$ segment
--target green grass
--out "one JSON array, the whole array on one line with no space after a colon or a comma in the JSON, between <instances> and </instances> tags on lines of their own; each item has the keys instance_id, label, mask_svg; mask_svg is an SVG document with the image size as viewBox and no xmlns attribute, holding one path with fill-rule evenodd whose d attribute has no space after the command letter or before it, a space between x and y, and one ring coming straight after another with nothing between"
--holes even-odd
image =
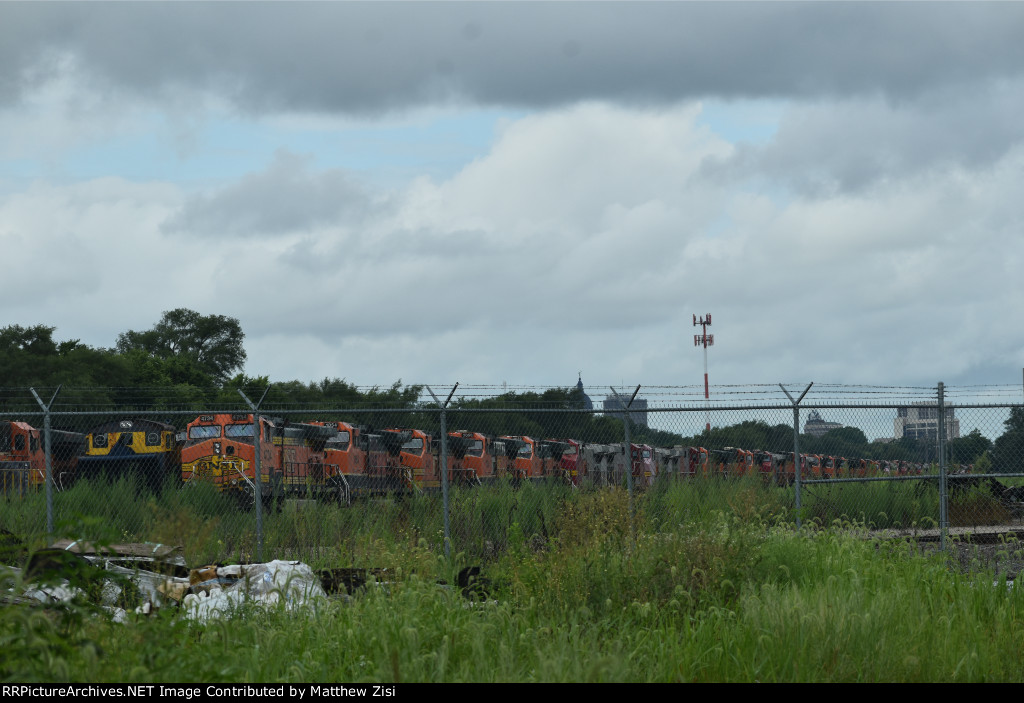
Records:
<instances>
[{"instance_id":1,"label":"green grass","mask_svg":"<svg viewBox=\"0 0 1024 703\"><path fill-rule=\"evenodd\" d=\"M115 626L85 602L63 609L0 606L0 677L5 681L363 682L422 681L1017 681L1024 678L1024 595L982 568L969 574L950 567L942 555L923 557L911 543L868 540L864 524L844 523L841 530L794 529L785 490L763 488L755 482L666 486L638 497L632 511L625 491L547 491L537 486L452 493L453 559L443 559L439 500L380 500L350 507L319 505L267 515L267 559L302 554L316 566L387 566L395 582L387 589L372 589L350 601L333 600L306 611L252 610L229 622L191 625L171 610ZM129 528L140 530L138 537L177 532L188 541L192 565L232 550L244 555L251 525L229 520L219 496L182 492L157 499L122 488L125 505L102 520L78 522L77 527L119 537ZM453 581L459 567L478 562L494 583L493 602L472 604L435 581ZM83 509L94 509L94 494L84 490L75 499Z\"/></svg>"},{"instance_id":2,"label":"green grass","mask_svg":"<svg viewBox=\"0 0 1024 703\"><path fill-rule=\"evenodd\" d=\"M822 524L830 524L836 520L860 522L872 529L894 528L903 529L939 527L939 496L936 482L912 481L837 484L817 484L805 487L802 494L803 518Z\"/></svg>"},{"instance_id":3,"label":"green grass","mask_svg":"<svg viewBox=\"0 0 1024 703\"><path fill-rule=\"evenodd\" d=\"M216 493L209 485L181 486L171 482L156 496L126 478L114 483L83 481L54 496L54 519L60 533L71 533L86 515L116 532L118 541L156 541L183 545L189 563L257 558L256 518L251 506ZM288 501L264 511L264 556L271 553L320 565L341 561L372 566L377 552L387 556L386 544L443 552L443 506L439 493L395 498L375 498L344 507L328 502L296 504ZM595 491L526 484L516 489L504 482L490 487L450 490L451 549L478 560L492 558L508 550L511 532L544 541L552 536L556 517ZM767 486L755 476L737 480L714 479L663 483L636 497L635 512L656 531L724 512L742 517L791 522L796 519L793 488ZM873 529L937 527L940 507L935 482L906 481L804 486L800 516L803 522L827 525L837 522L855 522ZM39 543L45 542L46 511L44 494L38 492L23 499L0 498L0 527ZM951 496L950 524L967 526L1009 523L1014 517L987 492L975 489Z\"/></svg>"}]
</instances>

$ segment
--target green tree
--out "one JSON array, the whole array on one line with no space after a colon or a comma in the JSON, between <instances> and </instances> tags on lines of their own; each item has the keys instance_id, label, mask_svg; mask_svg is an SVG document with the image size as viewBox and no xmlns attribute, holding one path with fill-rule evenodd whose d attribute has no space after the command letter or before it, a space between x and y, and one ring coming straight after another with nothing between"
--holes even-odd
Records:
<instances>
[{"instance_id":1,"label":"green tree","mask_svg":"<svg viewBox=\"0 0 1024 703\"><path fill-rule=\"evenodd\" d=\"M976 427L972 432L965 436L949 441L950 454L949 458L952 462L962 464L974 463L987 451L992 448L993 443L981 433Z\"/></svg>"},{"instance_id":2,"label":"green tree","mask_svg":"<svg viewBox=\"0 0 1024 703\"><path fill-rule=\"evenodd\" d=\"M40 385L48 385L55 371L58 358L58 349L51 336L56 328L42 325L25 328L19 325L13 325L0 329L0 387L20 387Z\"/></svg>"},{"instance_id":3,"label":"green tree","mask_svg":"<svg viewBox=\"0 0 1024 703\"><path fill-rule=\"evenodd\" d=\"M237 319L221 315L203 315L193 310L180 308L164 312L159 322L150 330L140 332L130 330L118 336L117 351L123 354L142 352L148 356L170 362L162 371L171 382L193 385L224 384L244 363L247 357L243 346L244 334Z\"/></svg>"},{"instance_id":4,"label":"green tree","mask_svg":"<svg viewBox=\"0 0 1024 703\"><path fill-rule=\"evenodd\" d=\"M58 352L58 347L52 337L55 327L40 324L25 328L18 325L13 325L0 329L0 350L7 352L22 352L35 356L55 356Z\"/></svg>"},{"instance_id":5,"label":"green tree","mask_svg":"<svg viewBox=\"0 0 1024 703\"><path fill-rule=\"evenodd\" d=\"M53 340L54 327L40 324L25 328L17 324L0 329L0 386L8 388L48 388L61 384L80 388L97 386L112 387L134 385L136 381L129 363L110 349L94 349L76 339L58 343Z\"/></svg>"},{"instance_id":6,"label":"green tree","mask_svg":"<svg viewBox=\"0 0 1024 703\"><path fill-rule=\"evenodd\" d=\"M1004 423L1005 430L1004 434L997 438L990 454L994 471L1000 471L1004 472L1024 470L1024 406L1011 408L1010 416Z\"/></svg>"}]
</instances>

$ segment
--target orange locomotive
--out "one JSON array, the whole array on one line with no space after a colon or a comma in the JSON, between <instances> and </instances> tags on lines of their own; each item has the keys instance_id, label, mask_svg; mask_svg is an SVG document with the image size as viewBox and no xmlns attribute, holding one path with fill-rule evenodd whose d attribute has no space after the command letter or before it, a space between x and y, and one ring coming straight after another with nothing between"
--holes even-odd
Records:
<instances>
[{"instance_id":1,"label":"orange locomotive","mask_svg":"<svg viewBox=\"0 0 1024 703\"><path fill-rule=\"evenodd\" d=\"M364 433L365 427L344 422L335 422L329 423L314 422L310 424L328 427L337 433L326 441L324 448L324 461L325 465L332 467L333 475L356 475L365 473L367 462L367 442Z\"/></svg>"},{"instance_id":2,"label":"orange locomotive","mask_svg":"<svg viewBox=\"0 0 1024 703\"><path fill-rule=\"evenodd\" d=\"M326 427L335 434L324 443L325 480L328 492L336 492L340 500L347 502L353 498L404 492L410 489L408 474L402 462L403 446L413 439L413 431L394 429L373 432L361 425L338 421L330 422L315 422L311 424Z\"/></svg>"},{"instance_id":3,"label":"orange locomotive","mask_svg":"<svg viewBox=\"0 0 1024 703\"><path fill-rule=\"evenodd\" d=\"M528 436L503 436L499 438L506 446L506 454L511 460L508 467L511 478L515 480L530 480L536 482L541 481L545 475L545 458L539 450L539 440Z\"/></svg>"},{"instance_id":4,"label":"orange locomotive","mask_svg":"<svg viewBox=\"0 0 1024 703\"><path fill-rule=\"evenodd\" d=\"M21 421L1 421L0 426L0 493L17 493L23 495L30 490L44 485L46 481L45 442L43 431ZM58 430L51 430L51 464L55 484L58 489L65 487L74 479L79 456L85 450L86 436L82 434Z\"/></svg>"},{"instance_id":5,"label":"orange locomotive","mask_svg":"<svg viewBox=\"0 0 1024 703\"><path fill-rule=\"evenodd\" d=\"M211 481L220 491L256 495L255 452L258 443L261 462L260 495L265 497L287 493L309 495L325 492L334 487L329 478L337 472L324 464L324 446L337 432L331 428L320 425L285 422L276 418L261 417L257 438L252 414L226 414L201 415L187 426L181 469L183 482Z\"/></svg>"},{"instance_id":6,"label":"orange locomotive","mask_svg":"<svg viewBox=\"0 0 1024 703\"><path fill-rule=\"evenodd\" d=\"M433 436L419 429L392 428L370 432L364 427L342 422L329 424L339 433L325 444L325 463L337 468L335 476L345 486L349 496L381 495L414 491L433 491L440 489L440 448ZM474 482L477 476L494 475L486 473L490 455L484 452L484 446L490 446L489 438L478 433L450 433L448 449L449 481Z\"/></svg>"},{"instance_id":7,"label":"orange locomotive","mask_svg":"<svg viewBox=\"0 0 1024 703\"><path fill-rule=\"evenodd\" d=\"M435 490L440 488L440 462L438 446L431 435L421 430L413 429L398 432L410 432L409 439L400 446L399 460L405 477L410 487L414 486L422 490Z\"/></svg>"},{"instance_id":8,"label":"orange locomotive","mask_svg":"<svg viewBox=\"0 0 1024 703\"><path fill-rule=\"evenodd\" d=\"M538 445L538 452L542 461L542 471L544 478L563 480L571 484L571 476L566 470L565 466L566 452L574 451L572 445L568 442L557 440L542 440Z\"/></svg>"},{"instance_id":9,"label":"orange locomotive","mask_svg":"<svg viewBox=\"0 0 1024 703\"><path fill-rule=\"evenodd\" d=\"M440 443L431 435L423 430L395 428L373 431L364 427L343 422L321 423L338 433L324 445L324 464L328 469L327 480L333 479L345 496L349 497L420 491L432 492L440 489L441 481ZM448 433L448 480L451 485L472 485L492 481L509 473L512 459L507 456L508 443L478 432L459 430ZM515 444L512 454L519 449Z\"/></svg>"},{"instance_id":10,"label":"orange locomotive","mask_svg":"<svg viewBox=\"0 0 1024 703\"><path fill-rule=\"evenodd\" d=\"M511 460L507 454L505 442L482 433L465 430L459 430L448 433L448 449L449 481L453 484L493 483L497 478L507 475Z\"/></svg>"}]
</instances>

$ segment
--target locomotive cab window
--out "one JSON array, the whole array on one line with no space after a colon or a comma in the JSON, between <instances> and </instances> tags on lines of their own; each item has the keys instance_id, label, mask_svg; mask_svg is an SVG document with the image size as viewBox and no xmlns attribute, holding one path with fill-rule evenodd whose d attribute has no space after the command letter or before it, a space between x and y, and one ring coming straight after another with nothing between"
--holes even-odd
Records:
<instances>
[{"instance_id":1,"label":"locomotive cab window","mask_svg":"<svg viewBox=\"0 0 1024 703\"><path fill-rule=\"evenodd\" d=\"M483 453L483 442L477 439L471 442L466 450L465 454L468 456L480 457Z\"/></svg>"},{"instance_id":2,"label":"locomotive cab window","mask_svg":"<svg viewBox=\"0 0 1024 703\"><path fill-rule=\"evenodd\" d=\"M26 446L25 439L24 435L19 435L14 436L14 447L15 451L24 451Z\"/></svg>"},{"instance_id":3,"label":"locomotive cab window","mask_svg":"<svg viewBox=\"0 0 1024 703\"><path fill-rule=\"evenodd\" d=\"M221 433L221 427L216 425L212 426L206 426L200 425L189 428L189 439L203 439L220 437Z\"/></svg>"},{"instance_id":4,"label":"locomotive cab window","mask_svg":"<svg viewBox=\"0 0 1024 703\"><path fill-rule=\"evenodd\" d=\"M350 443L350 433L347 431L340 431L335 437L330 440L332 447L336 449L344 451L349 449Z\"/></svg>"},{"instance_id":5,"label":"locomotive cab window","mask_svg":"<svg viewBox=\"0 0 1024 703\"><path fill-rule=\"evenodd\" d=\"M230 438L251 437L253 436L253 426L252 422L247 424L243 424L229 425L225 426L225 436Z\"/></svg>"},{"instance_id":6,"label":"locomotive cab window","mask_svg":"<svg viewBox=\"0 0 1024 703\"><path fill-rule=\"evenodd\" d=\"M422 438L415 438L402 445L401 450L402 452L414 454L418 455L422 452L424 444Z\"/></svg>"}]
</instances>

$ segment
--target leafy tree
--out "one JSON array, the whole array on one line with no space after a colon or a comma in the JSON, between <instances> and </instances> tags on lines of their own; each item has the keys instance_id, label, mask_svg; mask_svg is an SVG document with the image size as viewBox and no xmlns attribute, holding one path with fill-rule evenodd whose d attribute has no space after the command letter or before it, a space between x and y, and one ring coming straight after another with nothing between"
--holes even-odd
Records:
<instances>
[{"instance_id":1,"label":"leafy tree","mask_svg":"<svg viewBox=\"0 0 1024 703\"><path fill-rule=\"evenodd\" d=\"M950 459L954 463L967 464L974 463L987 451L993 446L992 442L979 431L976 427L972 432L965 436L949 441Z\"/></svg>"},{"instance_id":2,"label":"leafy tree","mask_svg":"<svg viewBox=\"0 0 1024 703\"><path fill-rule=\"evenodd\" d=\"M54 327L39 324L27 328L16 325L0 328L0 386L11 388L46 388L60 385L79 387L122 387L137 383L131 365L111 350L95 349L74 340L57 343L53 338ZM62 397L67 400L66 392Z\"/></svg>"},{"instance_id":3,"label":"leafy tree","mask_svg":"<svg viewBox=\"0 0 1024 703\"><path fill-rule=\"evenodd\" d=\"M1004 423L1004 427L1007 432L1016 431L1024 431L1024 406L1012 407L1009 418Z\"/></svg>"},{"instance_id":4,"label":"leafy tree","mask_svg":"<svg viewBox=\"0 0 1024 703\"><path fill-rule=\"evenodd\" d=\"M823 437L833 442L857 446L862 446L870 443L862 430L856 427L842 427L829 430Z\"/></svg>"},{"instance_id":5,"label":"leafy tree","mask_svg":"<svg viewBox=\"0 0 1024 703\"><path fill-rule=\"evenodd\" d=\"M850 458L870 456L870 444L863 431L855 427L842 427L832 429L819 437L807 436L806 443L802 434L800 442L801 450L809 453Z\"/></svg>"},{"instance_id":6,"label":"leafy tree","mask_svg":"<svg viewBox=\"0 0 1024 703\"><path fill-rule=\"evenodd\" d=\"M542 392L505 393L494 398L478 399L455 398L452 402L448 418L449 428L469 428L491 435L524 435L540 438L569 438L582 441L607 443L622 441L624 434L621 420L608 416L599 416L582 410L582 395L577 388L554 388ZM633 425L631 434L634 442L642 442L643 428ZM459 410L494 410L494 413L460 413ZM545 412L541 409L566 410L579 410L579 412ZM513 408L524 412L507 413Z\"/></svg>"},{"instance_id":7,"label":"leafy tree","mask_svg":"<svg viewBox=\"0 0 1024 703\"><path fill-rule=\"evenodd\" d=\"M793 431L791 426L783 425L769 426L766 422L749 420L723 427L713 427L710 432L705 431L688 438L679 438L673 443L691 446L699 446L709 449L721 449L725 447L737 447L749 450L761 450L779 453L792 452L793 444ZM806 453L804 437L801 437L801 451Z\"/></svg>"},{"instance_id":8,"label":"leafy tree","mask_svg":"<svg viewBox=\"0 0 1024 703\"><path fill-rule=\"evenodd\" d=\"M992 473L992 464L989 452L987 452L978 457L974 464L974 471L978 473Z\"/></svg>"},{"instance_id":9,"label":"leafy tree","mask_svg":"<svg viewBox=\"0 0 1024 703\"><path fill-rule=\"evenodd\" d=\"M140 351L154 358L171 361L164 370L171 382L193 385L223 384L245 363L246 355L243 345L244 334L237 319L221 315L203 315L193 310L179 308L164 313L153 329L141 332L129 330L118 337L116 350L123 354Z\"/></svg>"},{"instance_id":10,"label":"leafy tree","mask_svg":"<svg viewBox=\"0 0 1024 703\"><path fill-rule=\"evenodd\" d=\"M58 348L52 337L56 328L40 324L25 328L17 324L0 329L0 349L4 352L23 352L35 356L55 356L58 352Z\"/></svg>"},{"instance_id":11,"label":"leafy tree","mask_svg":"<svg viewBox=\"0 0 1024 703\"><path fill-rule=\"evenodd\" d=\"M995 471L1017 471L1024 470L1024 406L1011 408L1010 416L1004 423L1005 430L1004 434L997 438L991 451L990 456Z\"/></svg>"}]
</instances>

